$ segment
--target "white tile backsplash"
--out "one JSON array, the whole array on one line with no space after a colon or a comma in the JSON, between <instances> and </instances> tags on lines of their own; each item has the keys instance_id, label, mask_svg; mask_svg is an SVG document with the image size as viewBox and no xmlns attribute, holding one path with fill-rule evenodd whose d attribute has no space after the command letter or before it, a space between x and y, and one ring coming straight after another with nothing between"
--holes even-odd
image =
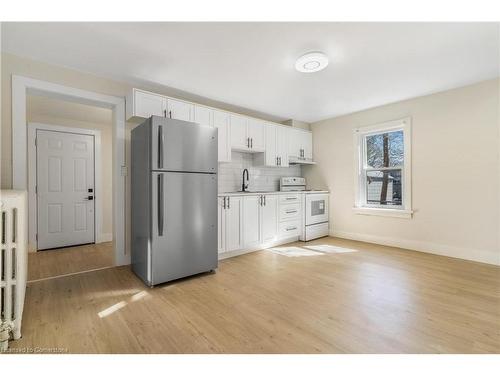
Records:
<instances>
[{"instance_id":1,"label":"white tile backsplash","mask_svg":"<svg viewBox=\"0 0 500 375\"><path fill-rule=\"evenodd\" d=\"M284 176L302 176L301 171L301 167L297 165L286 168L265 167L254 165L254 161L253 154L237 152L232 151L232 161L229 163L219 163L218 180L218 189L219 193L226 192L232 192L241 190L242 178L243 169L248 168L250 179L249 186L249 190L258 191L279 191L279 179Z\"/></svg>"}]
</instances>

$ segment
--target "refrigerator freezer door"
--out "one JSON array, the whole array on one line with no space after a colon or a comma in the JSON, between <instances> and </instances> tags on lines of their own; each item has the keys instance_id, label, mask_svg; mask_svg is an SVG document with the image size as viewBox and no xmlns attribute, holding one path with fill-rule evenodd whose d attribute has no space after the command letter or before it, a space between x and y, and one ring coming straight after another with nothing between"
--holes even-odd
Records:
<instances>
[{"instance_id":1,"label":"refrigerator freezer door","mask_svg":"<svg viewBox=\"0 0 500 375\"><path fill-rule=\"evenodd\" d=\"M183 121L153 116L151 119L151 146L152 150L151 157L151 166L152 170L176 171L188 172L217 173L217 156L218 151L217 142L217 128L197 124Z\"/></svg>"},{"instance_id":2,"label":"refrigerator freezer door","mask_svg":"<svg viewBox=\"0 0 500 375\"><path fill-rule=\"evenodd\" d=\"M154 285L187 276L212 270L217 268L217 176L213 174L183 173L176 172L152 172L152 255L151 259L152 283Z\"/></svg>"}]
</instances>

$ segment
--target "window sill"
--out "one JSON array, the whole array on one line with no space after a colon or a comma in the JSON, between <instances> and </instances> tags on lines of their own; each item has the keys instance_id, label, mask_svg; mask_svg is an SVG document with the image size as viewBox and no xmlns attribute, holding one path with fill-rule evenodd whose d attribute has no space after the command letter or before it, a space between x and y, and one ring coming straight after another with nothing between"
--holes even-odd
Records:
<instances>
[{"instance_id":1,"label":"window sill","mask_svg":"<svg viewBox=\"0 0 500 375\"><path fill-rule=\"evenodd\" d=\"M405 218L412 219L413 210L391 209L379 208L365 207L353 207L353 211L357 214L364 215L381 216L392 217Z\"/></svg>"}]
</instances>

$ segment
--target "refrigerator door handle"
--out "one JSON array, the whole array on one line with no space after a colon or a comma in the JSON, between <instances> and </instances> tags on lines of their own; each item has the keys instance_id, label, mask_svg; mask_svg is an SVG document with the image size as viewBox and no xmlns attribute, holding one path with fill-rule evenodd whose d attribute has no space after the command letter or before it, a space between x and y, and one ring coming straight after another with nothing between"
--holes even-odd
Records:
<instances>
[{"instance_id":1,"label":"refrigerator door handle","mask_svg":"<svg viewBox=\"0 0 500 375\"><path fill-rule=\"evenodd\" d=\"M164 175L159 173L157 182L158 184L157 189L158 197L157 202L158 206L157 210L158 220L158 234L159 236L163 236L164 219L164 186L163 179Z\"/></svg>"},{"instance_id":2,"label":"refrigerator door handle","mask_svg":"<svg viewBox=\"0 0 500 375\"><path fill-rule=\"evenodd\" d=\"M162 169L163 167L163 145L164 141L163 136L163 128L160 124L160 126L158 126L158 169Z\"/></svg>"}]
</instances>

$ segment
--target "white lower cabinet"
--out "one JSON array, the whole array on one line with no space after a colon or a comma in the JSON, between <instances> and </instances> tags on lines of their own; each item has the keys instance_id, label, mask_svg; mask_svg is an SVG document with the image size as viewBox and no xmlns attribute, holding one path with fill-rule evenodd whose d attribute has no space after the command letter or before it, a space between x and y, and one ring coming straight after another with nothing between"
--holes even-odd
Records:
<instances>
[{"instance_id":1,"label":"white lower cabinet","mask_svg":"<svg viewBox=\"0 0 500 375\"><path fill-rule=\"evenodd\" d=\"M249 248L258 246L261 242L261 215L260 213L262 196L244 196L243 199L243 243L245 248Z\"/></svg>"},{"instance_id":2,"label":"white lower cabinet","mask_svg":"<svg viewBox=\"0 0 500 375\"><path fill-rule=\"evenodd\" d=\"M293 200L291 204L285 198L299 196L298 194L283 195L279 194L265 194L261 195L230 196L219 197L218 201L219 207L218 213L219 217L218 248L219 254L239 250L254 250L269 247L279 243L286 243L288 239L292 241L296 240L300 234L301 216L301 206Z\"/></svg>"},{"instance_id":3,"label":"white lower cabinet","mask_svg":"<svg viewBox=\"0 0 500 375\"><path fill-rule=\"evenodd\" d=\"M278 195L264 195L263 201L263 205L261 207L261 234L262 242L265 243L276 241L278 236Z\"/></svg>"},{"instance_id":4,"label":"white lower cabinet","mask_svg":"<svg viewBox=\"0 0 500 375\"><path fill-rule=\"evenodd\" d=\"M281 238L285 238L293 236L300 236L302 232L302 218L303 210L302 197L303 195L295 193L287 193L285 194L281 194L279 200L280 201L279 208L279 223L278 236Z\"/></svg>"},{"instance_id":5,"label":"white lower cabinet","mask_svg":"<svg viewBox=\"0 0 500 375\"><path fill-rule=\"evenodd\" d=\"M239 250L243 248L243 215L243 201L242 197L236 196L228 196L218 198L218 222L219 226L218 241L218 250L220 254L225 252Z\"/></svg>"},{"instance_id":6,"label":"white lower cabinet","mask_svg":"<svg viewBox=\"0 0 500 375\"><path fill-rule=\"evenodd\" d=\"M299 220L294 220L296 221L291 221L281 222L279 225L279 236L282 237L299 236L300 234L300 227L301 221Z\"/></svg>"}]
</instances>

